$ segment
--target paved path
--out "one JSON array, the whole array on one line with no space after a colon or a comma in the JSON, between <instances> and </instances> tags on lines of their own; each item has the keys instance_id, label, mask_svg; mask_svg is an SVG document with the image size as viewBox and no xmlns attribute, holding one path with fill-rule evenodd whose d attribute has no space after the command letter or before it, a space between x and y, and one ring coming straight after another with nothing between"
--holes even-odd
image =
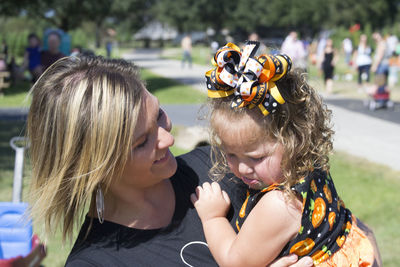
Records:
<instances>
[{"instance_id":1,"label":"paved path","mask_svg":"<svg viewBox=\"0 0 400 267\"><path fill-rule=\"evenodd\" d=\"M26 120L28 109L29 108L0 108L0 120L5 121L9 121Z\"/></svg>"},{"instance_id":2,"label":"paved path","mask_svg":"<svg viewBox=\"0 0 400 267\"><path fill-rule=\"evenodd\" d=\"M149 69L153 72L161 76L172 79L176 80L184 84L190 85L199 90L204 91L204 86L205 82L204 73L211 67L202 66L193 64L191 69L185 66L185 68L181 68L181 61L174 60L160 59L160 50L137 50L132 53L123 55L125 59L133 61L137 65L141 67Z\"/></svg>"},{"instance_id":3,"label":"paved path","mask_svg":"<svg viewBox=\"0 0 400 267\"><path fill-rule=\"evenodd\" d=\"M380 110L373 112L369 111L363 107L362 101L343 98L339 96L325 97L329 107L333 112L333 117L334 129L336 132L334 140L334 149L338 150L342 150L357 156L365 158L371 161L387 165L396 170L400 170L400 104L397 103L394 111ZM195 65L190 69L188 68L182 69L179 61L175 60L164 60L159 58L159 51L155 50L137 50L123 56L127 59L132 61L140 67L147 68L157 74L168 78L175 79L185 84L190 85L199 90L204 91L204 74L209 68L207 67ZM191 126L205 123L197 120L199 105L188 105L185 109L184 115L181 108L173 105L165 105L164 107L175 124Z\"/></svg>"}]
</instances>

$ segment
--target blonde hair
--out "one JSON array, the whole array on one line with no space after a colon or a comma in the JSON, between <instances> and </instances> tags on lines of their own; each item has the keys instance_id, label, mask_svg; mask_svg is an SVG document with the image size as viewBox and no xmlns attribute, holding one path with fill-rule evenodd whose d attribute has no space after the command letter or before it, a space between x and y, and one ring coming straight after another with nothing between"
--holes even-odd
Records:
<instances>
[{"instance_id":1,"label":"blonde hair","mask_svg":"<svg viewBox=\"0 0 400 267\"><path fill-rule=\"evenodd\" d=\"M46 237L61 225L63 241L72 239L73 230L83 218L85 210L98 186L106 191L110 184L120 177L130 153L133 142L133 135L141 106L142 91L144 87L138 76L136 68L131 64L122 60L109 60L99 57L82 58L68 57L59 60L48 69L33 86L30 92L32 99L27 122L27 134L31 144L30 152L32 168L31 195L32 199L31 212L34 219L44 220L44 229Z\"/></svg>"},{"instance_id":2,"label":"blonde hair","mask_svg":"<svg viewBox=\"0 0 400 267\"><path fill-rule=\"evenodd\" d=\"M268 141L281 143L284 149L281 166L285 180L284 184L287 190L301 178L306 176L315 166L329 172L329 155L332 149L332 140L333 131L330 124L331 111L327 109L321 98L307 82L305 76L296 71L291 71L282 79L276 83L286 103L280 106L276 113L272 113L264 117L258 108L231 108L232 97L209 99L210 109L211 137L213 166L210 171L210 177L214 180L220 180L229 170L218 133L219 123L225 123L228 128L230 123L251 117L260 127L261 131L256 131L249 129L250 138L255 139L264 138ZM224 119L218 118L220 115Z\"/></svg>"}]
</instances>

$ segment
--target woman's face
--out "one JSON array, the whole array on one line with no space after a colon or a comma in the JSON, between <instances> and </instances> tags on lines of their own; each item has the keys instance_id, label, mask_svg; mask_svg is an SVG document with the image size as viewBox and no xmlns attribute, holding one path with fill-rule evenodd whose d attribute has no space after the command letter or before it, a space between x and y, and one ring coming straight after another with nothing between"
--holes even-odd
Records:
<instances>
[{"instance_id":1,"label":"woman's face","mask_svg":"<svg viewBox=\"0 0 400 267\"><path fill-rule=\"evenodd\" d=\"M124 183L139 189L149 187L158 183L164 179L170 178L176 172L177 166L176 160L168 148L174 144L174 139L170 132L172 127L171 122L166 113L160 108L158 99L146 90L144 91L142 106L142 112L140 112L136 129L134 133L134 143L132 147L132 154L125 167L122 178Z\"/></svg>"}]
</instances>

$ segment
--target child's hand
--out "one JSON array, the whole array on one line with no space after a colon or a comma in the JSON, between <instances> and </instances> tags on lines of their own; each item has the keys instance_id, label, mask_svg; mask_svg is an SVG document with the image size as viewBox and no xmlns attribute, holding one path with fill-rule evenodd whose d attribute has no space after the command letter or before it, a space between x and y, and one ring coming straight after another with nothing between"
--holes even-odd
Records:
<instances>
[{"instance_id":1,"label":"child's hand","mask_svg":"<svg viewBox=\"0 0 400 267\"><path fill-rule=\"evenodd\" d=\"M196 194L191 194L191 200L198 213L199 216L202 222L218 217L225 217L229 209L230 205L230 200L226 192L221 189L218 183L214 182L211 184L206 182L201 186L196 187Z\"/></svg>"}]
</instances>

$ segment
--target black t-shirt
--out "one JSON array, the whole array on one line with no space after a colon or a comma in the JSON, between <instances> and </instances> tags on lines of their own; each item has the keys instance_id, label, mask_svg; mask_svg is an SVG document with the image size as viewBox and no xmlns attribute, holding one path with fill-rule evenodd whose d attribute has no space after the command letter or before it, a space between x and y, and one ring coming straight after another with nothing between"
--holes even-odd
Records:
<instances>
[{"instance_id":1,"label":"black t-shirt","mask_svg":"<svg viewBox=\"0 0 400 267\"><path fill-rule=\"evenodd\" d=\"M177 158L178 168L171 180L175 193L176 205L171 224L165 228L152 230L143 230L131 228L111 222L105 221L101 225L97 219L93 219L91 229L86 239L84 237L91 219L87 217L66 263L67 267L78 266L208 266L217 266L206 244L201 222L190 200L190 194L194 192L196 187L206 181L210 181L208 177L208 172L211 166L209 147L202 147ZM245 198L246 188L244 184L231 181L230 177L225 177L220 183L223 190L227 191L231 199L232 205L228 217L233 227L235 218Z\"/></svg>"}]
</instances>

